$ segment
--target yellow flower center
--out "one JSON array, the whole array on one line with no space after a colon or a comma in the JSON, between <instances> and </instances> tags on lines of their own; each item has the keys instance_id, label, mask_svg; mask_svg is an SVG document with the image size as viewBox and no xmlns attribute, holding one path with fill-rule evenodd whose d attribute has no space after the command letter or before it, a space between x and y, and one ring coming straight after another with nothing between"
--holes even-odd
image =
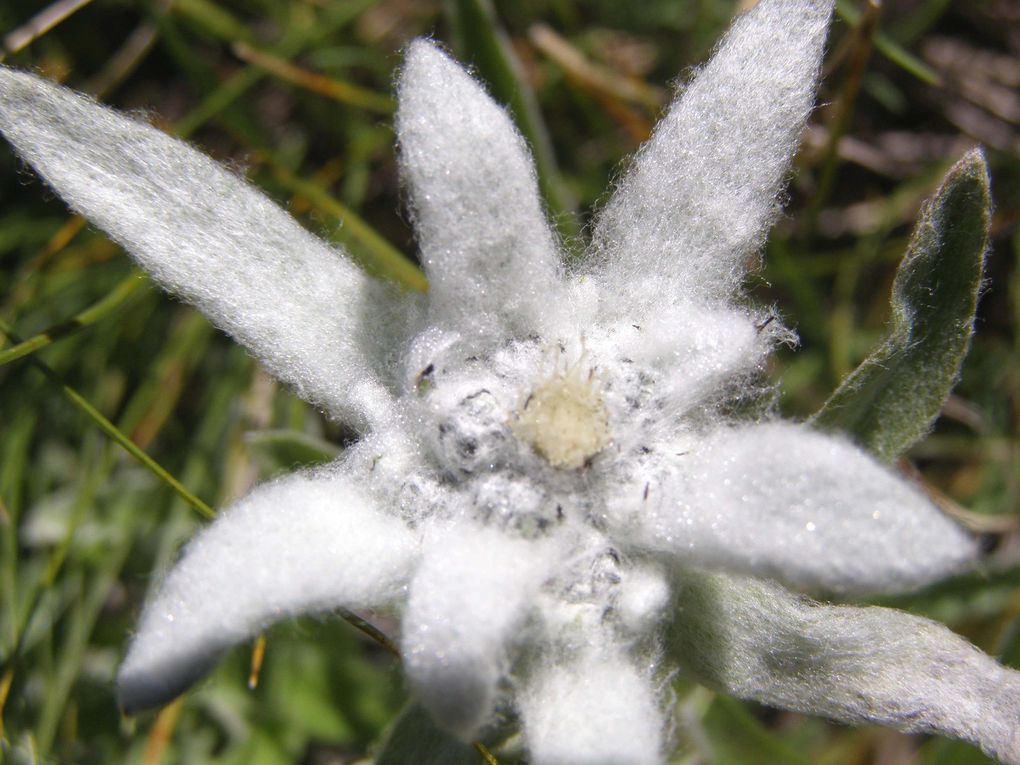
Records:
<instances>
[{"instance_id":1,"label":"yellow flower center","mask_svg":"<svg viewBox=\"0 0 1020 765\"><path fill-rule=\"evenodd\" d=\"M563 369L557 369L545 379L541 380L526 399L511 423L511 429L517 437L529 445L553 466L571 469L581 468L595 455L610 443L610 435L607 411L594 370L582 365L583 359Z\"/></svg>"}]
</instances>

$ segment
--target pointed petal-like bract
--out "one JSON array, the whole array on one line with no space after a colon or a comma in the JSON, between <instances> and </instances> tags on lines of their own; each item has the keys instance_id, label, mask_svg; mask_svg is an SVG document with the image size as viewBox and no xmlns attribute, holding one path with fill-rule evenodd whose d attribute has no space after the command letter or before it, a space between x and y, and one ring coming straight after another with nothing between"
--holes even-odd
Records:
<instances>
[{"instance_id":1,"label":"pointed petal-like bract","mask_svg":"<svg viewBox=\"0 0 1020 765\"><path fill-rule=\"evenodd\" d=\"M532 541L508 538L503 532L471 526L458 526L438 532L426 542L421 566L413 580L403 624L402 654L406 671L422 703L441 726L469 741L489 719L496 697L497 683L506 673L509 652L534 597L548 571L550 548Z\"/></svg>"},{"instance_id":2,"label":"pointed petal-like bract","mask_svg":"<svg viewBox=\"0 0 1020 765\"><path fill-rule=\"evenodd\" d=\"M662 309L649 321L639 324L626 320L610 324L604 331L597 329L586 338L586 348L609 357L623 355L632 363L656 375L656 393L663 408L655 414L664 421L680 419L691 408L725 395L746 392L751 376L761 372L768 354L785 331L771 322L768 329L757 327L752 314L740 309L716 306L709 307L684 301ZM629 395L625 392L609 391L607 397ZM638 431L635 436L648 439L648 434Z\"/></svg>"},{"instance_id":3,"label":"pointed petal-like bract","mask_svg":"<svg viewBox=\"0 0 1020 765\"><path fill-rule=\"evenodd\" d=\"M485 328L522 335L542 328L542 321L559 285L557 244L543 212L530 152L505 111L456 63L428 41L418 40L409 47L398 87L397 130L402 174L410 189L411 207L420 243L423 264L430 283L430 301L435 321L475 333Z\"/></svg>"},{"instance_id":4,"label":"pointed petal-like bract","mask_svg":"<svg viewBox=\"0 0 1020 765\"><path fill-rule=\"evenodd\" d=\"M83 96L27 73L0 68L0 131L70 206L116 239L160 284L193 304L255 354L277 378L293 385L304 398L360 425L382 416L388 403L359 344L367 334L364 325L381 320L365 302L368 278L338 252L314 237L264 195L214 161L152 127L119 114Z\"/></svg>"},{"instance_id":5,"label":"pointed petal-like bract","mask_svg":"<svg viewBox=\"0 0 1020 765\"><path fill-rule=\"evenodd\" d=\"M849 592L893 592L913 589L960 569L978 553L975 542L913 486L847 442L797 425L775 423L720 431L678 458L676 474L631 487L628 503L640 546L674 553L680 562L779 579L795 586Z\"/></svg>"},{"instance_id":6,"label":"pointed petal-like bract","mask_svg":"<svg viewBox=\"0 0 1020 765\"><path fill-rule=\"evenodd\" d=\"M832 0L761 0L754 9L737 19L712 58L683 91L642 150L598 220L593 238L599 277L609 293L607 311L632 311L670 305L678 297L725 298L739 285L751 257L755 255L778 211L777 198L813 102Z\"/></svg>"},{"instance_id":7,"label":"pointed petal-like bract","mask_svg":"<svg viewBox=\"0 0 1020 765\"><path fill-rule=\"evenodd\" d=\"M677 606L668 645L675 658L706 684L741 698L850 723L877 723L909 732L929 732L969 741L1004 763L1020 765L1020 673L1005 668L939 623L890 609L820 605L768 583L728 576L685 572L677 578L675 593Z\"/></svg>"},{"instance_id":8,"label":"pointed petal-like bract","mask_svg":"<svg viewBox=\"0 0 1020 765\"><path fill-rule=\"evenodd\" d=\"M650 680L627 657L587 651L573 661L561 662L540 669L524 689L519 701L524 739L530 762L536 765L608 765L654 765L661 762L664 724L656 693Z\"/></svg>"},{"instance_id":9,"label":"pointed petal-like bract","mask_svg":"<svg viewBox=\"0 0 1020 765\"><path fill-rule=\"evenodd\" d=\"M192 541L144 610L137 633L118 674L118 698L123 709L130 712L163 704L183 691L212 667L227 648L252 637L273 622L296 615L340 609L383 606L404 591L417 555L417 541L402 522L378 512L371 500L341 475L322 472L294 475L260 487L228 509Z\"/></svg>"}]
</instances>

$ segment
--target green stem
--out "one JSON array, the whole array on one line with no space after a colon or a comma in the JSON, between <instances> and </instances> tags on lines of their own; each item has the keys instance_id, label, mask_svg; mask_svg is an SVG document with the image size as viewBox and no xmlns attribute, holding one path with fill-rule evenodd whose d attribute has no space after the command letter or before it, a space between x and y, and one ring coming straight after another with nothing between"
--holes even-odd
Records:
<instances>
[{"instance_id":1,"label":"green stem","mask_svg":"<svg viewBox=\"0 0 1020 765\"><path fill-rule=\"evenodd\" d=\"M5 350L0 352L0 366L31 354L51 344L93 324L111 313L126 301L143 281L137 273L133 273L122 281L105 297L67 320L54 325L40 333Z\"/></svg>"}]
</instances>

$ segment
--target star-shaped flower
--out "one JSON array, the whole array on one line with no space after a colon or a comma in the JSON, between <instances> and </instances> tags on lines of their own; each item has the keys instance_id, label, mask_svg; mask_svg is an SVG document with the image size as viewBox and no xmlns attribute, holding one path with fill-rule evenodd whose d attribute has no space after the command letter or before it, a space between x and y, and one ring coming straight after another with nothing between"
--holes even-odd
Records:
<instances>
[{"instance_id":1,"label":"star-shaped flower","mask_svg":"<svg viewBox=\"0 0 1020 765\"><path fill-rule=\"evenodd\" d=\"M765 0L737 21L711 60L685 88L597 218L587 260L568 268L542 207L528 148L506 114L466 72L429 40L411 44L400 79L397 125L401 163L430 289L425 298L374 282L234 175L176 140L31 75L0 69L0 130L73 207L112 235L166 288L193 303L311 402L361 429L362 437L334 464L262 485L223 513L189 545L147 606L118 678L119 701L130 711L163 704L200 678L226 650L288 615L393 606L401 616L400 647L413 692L439 725L467 742L499 725L519 727L531 763L656 763L668 753L669 673L677 664L735 695L850 722L874 722L965 738L1007 761L1020 762L1018 677L935 623L887 609L818 606L773 583L833 592L891 591L915 588L961 568L977 554L974 542L913 486L843 438L774 419L763 404L762 368L772 347L790 336L769 313L746 306L739 293L746 267L762 245L814 94L832 3L827 0ZM963 161L970 172L983 172L976 153Z\"/></svg>"}]
</instances>

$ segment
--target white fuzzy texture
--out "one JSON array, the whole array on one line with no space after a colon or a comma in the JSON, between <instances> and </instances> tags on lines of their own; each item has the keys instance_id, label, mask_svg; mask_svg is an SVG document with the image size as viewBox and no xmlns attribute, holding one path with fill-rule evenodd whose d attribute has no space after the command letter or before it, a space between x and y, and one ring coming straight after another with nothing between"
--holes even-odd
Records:
<instances>
[{"instance_id":1,"label":"white fuzzy texture","mask_svg":"<svg viewBox=\"0 0 1020 765\"><path fill-rule=\"evenodd\" d=\"M426 540L423 563L413 579L403 625L402 653L407 673L421 701L444 727L469 740L489 718L496 698L497 684L508 668L510 649L549 567L550 546L510 539L497 530L458 525L437 531Z\"/></svg>"},{"instance_id":2,"label":"white fuzzy texture","mask_svg":"<svg viewBox=\"0 0 1020 765\"><path fill-rule=\"evenodd\" d=\"M628 504L638 520L639 546L665 550L686 563L780 579L795 586L842 591L907 591L940 578L970 562L977 553L974 541L933 506L928 497L848 442L798 425L774 423L766 425L720 430L676 460L678 471L660 482L630 487Z\"/></svg>"},{"instance_id":3,"label":"white fuzzy texture","mask_svg":"<svg viewBox=\"0 0 1020 765\"><path fill-rule=\"evenodd\" d=\"M525 733L525 742L532 765L652 765L662 761L664 724L659 711L660 705L648 676L621 655L612 652L586 651L574 659L562 662L537 675L522 692L519 704Z\"/></svg>"},{"instance_id":4,"label":"white fuzzy texture","mask_svg":"<svg viewBox=\"0 0 1020 765\"><path fill-rule=\"evenodd\" d=\"M368 301L387 302L383 290L369 290L369 279L339 252L304 230L293 218L235 174L185 144L144 123L127 118L83 96L26 73L0 67L0 130L17 150L70 205L121 244L156 281L195 306L257 356L276 377L294 386L302 397L356 423L367 424L389 405L359 341L366 325L378 324L386 313Z\"/></svg>"},{"instance_id":5,"label":"white fuzzy texture","mask_svg":"<svg viewBox=\"0 0 1020 765\"><path fill-rule=\"evenodd\" d=\"M296 474L260 487L226 510L188 545L178 562L145 608L138 629L117 677L120 705L128 711L146 708L176 696L211 667L225 649L250 638L283 617L347 608L380 607L402 595L418 553L417 539L397 520L378 511L370 500L344 476L325 472L311 475Z\"/></svg>"},{"instance_id":6,"label":"white fuzzy texture","mask_svg":"<svg viewBox=\"0 0 1020 765\"><path fill-rule=\"evenodd\" d=\"M799 136L813 105L822 49L832 9L832 0L772 0L761 3L736 21L711 60L684 89L641 152L597 222L594 237L599 269L596 273L612 293L605 296L607 311L633 314L645 306L653 312L672 303L678 296L728 298L743 278L749 260L757 254L778 211L777 197L799 143Z\"/></svg>"},{"instance_id":7,"label":"white fuzzy texture","mask_svg":"<svg viewBox=\"0 0 1020 765\"><path fill-rule=\"evenodd\" d=\"M394 300L240 180L175 140L29 75L0 70L0 129L68 201L123 243L147 270L226 328L308 398L373 427L329 472L299 476L256 489L195 540L147 607L119 677L120 702L132 709L166 702L207 670L223 650L280 618L337 608L402 604L402 650L413 691L438 724L466 740L520 717L530 762L552 765L644 765L662 761L669 726L662 628L675 611L668 643L674 660L742 695L851 720L922 726L981 742L991 752L1010 752L1006 721L1017 717L1016 676L930 623L890 612L811 608L780 592L759 609L741 588L697 586L689 567L717 568L836 590L910 588L950 572L976 553L975 545L913 487L844 442L786 424L732 424L728 414L759 402L756 378L783 330L738 302L733 293L762 240L811 103L831 1L762 0L733 29L671 110L601 216L587 272L566 274L542 208L527 147L503 110L460 67L426 40L412 44L398 85L400 160L429 278L428 321L411 333L384 320ZM770 647L778 634L786 643L775 667Z\"/></svg>"},{"instance_id":8,"label":"white fuzzy texture","mask_svg":"<svg viewBox=\"0 0 1020 765\"><path fill-rule=\"evenodd\" d=\"M676 591L678 608L673 631L674 648L704 681L739 697L849 723L878 723L909 732L935 733L969 741L1005 764L1020 764L1020 674L1005 668L939 623L890 609L820 605L765 582L720 575L711 576L689 573L679 579Z\"/></svg>"},{"instance_id":9,"label":"white fuzzy texture","mask_svg":"<svg viewBox=\"0 0 1020 765\"><path fill-rule=\"evenodd\" d=\"M491 100L482 87L457 64L429 42L421 40L410 44L398 87L399 106L396 123L402 173L410 191L411 208L420 243L422 260L430 285L430 309L433 322L476 334L487 329L517 335L543 329L549 306L562 288L558 276L560 257L556 242L542 210L534 167L524 139L514 127L506 111Z\"/></svg>"},{"instance_id":10,"label":"white fuzzy texture","mask_svg":"<svg viewBox=\"0 0 1020 765\"><path fill-rule=\"evenodd\" d=\"M585 346L596 355L618 355L634 363L636 367L658 375L656 394L667 417L681 417L687 410L740 386L749 376L759 371L777 339L768 331L760 331L750 313L734 308L683 301L663 308L650 320L643 323L624 321L596 327L589 331Z\"/></svg>"}]
</instances>

